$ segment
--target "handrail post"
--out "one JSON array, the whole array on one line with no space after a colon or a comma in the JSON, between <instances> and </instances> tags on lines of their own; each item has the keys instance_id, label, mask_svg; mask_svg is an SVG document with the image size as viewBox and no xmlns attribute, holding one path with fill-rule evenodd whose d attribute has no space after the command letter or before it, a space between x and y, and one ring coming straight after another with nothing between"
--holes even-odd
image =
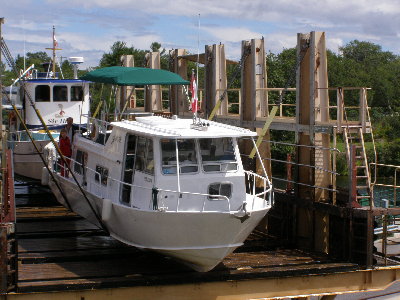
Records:
<instances>
[{"instance_id":1,"label":"handrail post","mask_svg":"<svg viewBox=\"0 0 400 300\"><path fill-rule=\"evenodd\" d=\"M360 91L360 112L359 110L360 121L362 128L362 132L365 133L366 131L366 115L367 105L366 90L365 88L361 88Z\"/></svg>"},{"instance_id":2,"label":"handrail post","mask_svg":"<svg viewBox=\"0 0 400 300\"><path fill-rule=\"evenodd\" d=\"M350 149L350 196L349 203L351 208L353 206L353 202L357 202L357 180L356 175L357 177L356 158L356 146L352 145Z\"/></svg>"},{"instance_id":3,"label":"handrail post","mask_svg":"<svg viewBox=\"0 0 400 300\"><path fill-rule=\"evenodd\" d=\"M382 243L382 252L384 256L384 261L386 267L387 264L387 216L385 215L383 215L383 226Z\"/></svg>"},{"instance_id":4,"label":"handrail post","mask_svg":"<svg viewBox=\"0 0 400 300\"><path fill-rule=\"evenodd\" d=\"M343 90L340 86L338 89L337 87L337 132L340 133L343 131L342 127L344 111L344 99Z\"/></svg>"},{"instance_id":5,"label":"handrail post","mask_svg":"<svg viewBox=\"0 0 400 300\"><path fill-rule=\"evenodd\" d=\"M395 168L394 181L393 188L394 192L393 197L394 203L394 207L397 207L397 193L396 189L397 183L397 172L398 168Z\"/></svg>"}]
</instances>

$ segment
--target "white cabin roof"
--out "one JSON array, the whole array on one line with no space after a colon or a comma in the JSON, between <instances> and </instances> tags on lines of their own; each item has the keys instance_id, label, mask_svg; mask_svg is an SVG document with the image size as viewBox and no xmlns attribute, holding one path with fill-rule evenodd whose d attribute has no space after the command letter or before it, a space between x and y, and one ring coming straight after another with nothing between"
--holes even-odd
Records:
<instances>
[{"instance_id":1,"label":"white cabin roof","mask_svg":"<svg viewBox=\"0 0 400 300\"><path fill-rule=\"evenodd\" d=\"M115 122L111 123L113 126L130 131L138 132L144 135L173 138L175 137L180 138L206 138L229 137L250 137L257 136L256 133L247 129L202 119L200 121L201 125L193 126L193 119L183 119L175 118L169 119L157 116L148 116L146 117L136 117L136 121L128 121L124 120L120 122ZM205 128L207 130L201 130Z\"/></svg>"}]
</instances>

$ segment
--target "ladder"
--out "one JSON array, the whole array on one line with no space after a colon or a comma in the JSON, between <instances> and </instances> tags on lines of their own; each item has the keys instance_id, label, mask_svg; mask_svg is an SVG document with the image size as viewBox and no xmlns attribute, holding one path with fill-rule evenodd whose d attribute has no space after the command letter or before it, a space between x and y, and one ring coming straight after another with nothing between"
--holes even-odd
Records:
<instances>
[{"instance_id":1,"label":"ladder","mask_svg":"<svg viewBox=\"0 0 400 300\"><path fill-rule=\"evenodd\" d=\"M346 154L349 167L349 173L351 177L351 185L350 189L351 205L357 207L370 205L372 207L374 206L370 172L368 164L368 160L365 147L363 131L361 127L350 127L348 126L343 129L346 148Z\"/></svg>"}]
</instances>

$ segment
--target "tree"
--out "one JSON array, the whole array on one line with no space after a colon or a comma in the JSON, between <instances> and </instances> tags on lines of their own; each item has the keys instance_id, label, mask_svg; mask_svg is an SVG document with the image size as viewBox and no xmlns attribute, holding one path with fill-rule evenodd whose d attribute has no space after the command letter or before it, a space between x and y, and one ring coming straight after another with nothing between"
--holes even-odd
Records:
<instances>
[{"instance_id":1,"label":"tree","mask_svg":"<svg viewBox=\"0 0 400 300\"><path fill-rule=\"evenodd\" d=\"M11 71L6 70L6 65L0 61L0 74L3 86L7 86L12 84L13 78L14 77Z\"/></svg>"},{"instance_id":2,"label":"tree","mask_svg":"<svg viewBox=\"0 0 400 300\"><path fill-rule=\"evenodd\" d=\"M129 47L126 46L126 42L121 41L117 41L112 45L109 53L104 53L100 61L100 67L119 66L121 65L121 59L120 61L122 55L134 55L135 66L144 67L145 59L145 55L147 51L135 49L133 46Z\"/></svg>"},{"instance_id":3,"label":"tree","mask_svg":"<svg viewBox=\"0 0 400 300\"><path fill-rule=\"evenodd\" d=\"M396 56L388 51L382 51L381 46L368 42L363 41L353 40L346 45L339 48L344 58L350 59L357 62L362 63L371 67L396 60Z\"/></svg>"},{"instance_id":4,"label":"tree","mask_svg":"<svg viewBox=\"0 0 400 300\"><path fill-rule=\"evenodd\" d=\"M346 45L340 48L341 54L341 72L337 78L341 80L336 82L336 86L363 86L372 88L370 105L377 107L382 107L391 111L400 105L400 96L399 89L395 87L398 82L398 75L399 57L388 51L382 51L381 46L368 42L355 40L350 42Z\"/></svg>"},{"instance_id":5,"label":"tree","mask_svg":"<svg viewBox=\"0 0 400 300\"><path fill-rule=\"evenodd\" d=\"M62 74L63 72L63 77L66 79L73 79L74 75L73 66L68 60L64 60L61 64ZM79 73L78 76L79 78Z\"/></svg>"},{"instance_id":6,"label":"tree","mask_svg":"<svg viewBox=\"0 0 400 300\"><path fill-rule=\"evenodd\" d=\"M48 70L45 70L42 64L45 63L51 62L51 58L48 56L46 52L42 51L38 52L33 52L35 53L29 52L27 53L25 59L25 64L26 68L27 68L33 64L34 64L35 68L36 69L40 72L45 72ZM24 70L24 57L19 55L18 55L15 62L18 70Z\"/></svg>"}]
</instances>

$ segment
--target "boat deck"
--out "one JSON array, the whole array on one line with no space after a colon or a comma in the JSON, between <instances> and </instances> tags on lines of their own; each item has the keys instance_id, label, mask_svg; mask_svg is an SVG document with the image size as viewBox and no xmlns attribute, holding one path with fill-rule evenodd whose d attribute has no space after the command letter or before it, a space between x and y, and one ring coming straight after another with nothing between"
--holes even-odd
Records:
<instances>
[{"instance_id":1,"label":"boat deck","mask_svg":"<svg viewBox=\"0 0 400 300\"><path fill-rule=\"evenodd\" d=\"M261 232L255 231L246 242L212 271L205 273L198 273L171 259L155 253L143 251L127 246L104 234L104 232L80 217L58 205L49 193L43 192L25 194L18 191L18 186L16 186L17 206L18 269L18 292L22 293L93 289L140 286L214 282L301 276L316 274L331 274L358 270L359 266L353 263L335 262L324 256L305 252L294 249L278 249L268 246L267 237Z\"/></svg>"}]
</instances>

